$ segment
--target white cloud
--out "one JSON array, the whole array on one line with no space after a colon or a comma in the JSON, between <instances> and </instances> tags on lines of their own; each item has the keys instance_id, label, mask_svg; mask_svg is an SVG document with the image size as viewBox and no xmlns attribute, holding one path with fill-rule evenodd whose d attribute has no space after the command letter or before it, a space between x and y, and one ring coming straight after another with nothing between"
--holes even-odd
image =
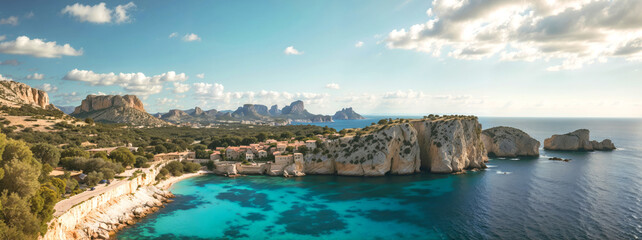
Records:
<instances>
[{"instance_id":1,"label":"white cloud","mask_svg":"<svg viewBox=\"0 0 642 240\"><path fill-rule=\"evenodd\" d=\"M122 23L130 21L130 17L127 12L132 9L136 6L132 1L124 5L118 5L113 9L106 8L106 3L102 2L93 6L89 5L85 5L78 3L71 5L67 6L61 10L61 14L68 14L74 17L81 22L88 22L101 24L114 22L117 23Z\"/></svg>"},{"instance_id":2,"label":"white cloud","mask_svg":"<svg viewBox=\"0 0 642 240\"><path fill-rule=\"evenodd\" d=\"M130 2L124 5L118 5L114 10L114 16L116 20L114 21L117 23L129 22L130 21L130 17L131 16L127 15L127 11L136 7L136 5L132 2Z\"/></svg>"},{"instance_id":3,"label":"white cloud","mask_svg":"<svg viewBox=\"0 0 642 240\"><path fill-rule=\"evenodd\" d=\"M196 77L202 79L206 76L205 75L204 73L199 73L201 74L196 74Z\"/></svg>"},{"instance_id":4,"label":"white cloud","mask_svg":"<svg viewBox=\"0 0 642 240\"><path fill-rule=\"evenodd\" d=\"M28 12L30 13L25 14L25 16L24 17L28 19L29 19L35 16L35 13L34 15L33 11Z\"/></svg>"},{"instance_id":5,"label":"white cloud","mask_svg":"<svg viewBox=\"0 0 642 240\"><path fill-rule=\"evenodd\" d=\"M13 79L5 77L1 74L0 75L0 81L12 81Z\"/></svg>"},{"instance_id":6,"label":"white cloud","mask_svg":"<svg viewBox=\"0 0 642 240\"><path fill-rule=\"evenodd\" d=\"M447 51L447 55L452 58L474 60L485 59L498 55L502 61L514 61L559 60L562 64L549 67L551 71L580 68L588 64L606 61L610 58L622 58L633 61L642 60L642 14L642 1L631 0L605 1L566 0L560 1L541 0L527 1L495 0L459 1L447 0L435 0L431 9L427 10L428 22L413 25L407 29L395 29L389 33L386 40L388 48L412 50L429 53L436 57L442 56L442 51Z\"/></svg>"},{"instance_id":7,"label":"white cloud","mask_svg":"<svg viewBox=\"0 0 642 240\"><path fill-rule=\"evenodd\" d=\"M197 35L193 33L189 33L191 34L187 34L183 37L183 41L189 42L196 41L201 41L201 38Z\"/></svg>"},{"instance_id":8,"label":"white cloud","mask_svg":"<svg viewBox=\"0 0 642 240\"><path fill-rule=\"evenodd\" d=\"M162 99L157 99L157 104L160 105L174 104L178 103L178 99L164 98L160 98Z\"/></svg>"},{"instance_id":9,"label":"white cloud","mask_svg":"<svg viewBox=\"0 0 642 240\"><path fill-rule=\"evenodd\" d=\"M182 84L178 82L174 82L173 85L174 89L173 90L174 93L184 93L188 91L189 91L190 87L188 84Z\"/></svg>"},{"instance_id":10,"label":"white cloud","mask_svg":"<svg viewBox=\"0 0 642 240\"><path fill-rule=\"evenodd\" d=\"M6 35L0 35L0 41L4 41L6 39Z\"/></svg>"},{"instance_id":11,"label":"white cloud","mask_svg":"<svg viewBox=\"0 0 642 240\"><path fill-rule=\"evenodd\" d=\"M55 105L59 106L66 105L74 103L79 103L84 97L80 95L76 92L72 92L70 93L62 93L54 95L55 100L56 104Z\"/></svg>"},{"instance_id":12,"label":"white cloud","mask_svg":"<svg viewBox=\"0 0 642 240\"><path fill-rule=\"evenodd\" d=\"M363 46L364 44L364 42L360 41L358 41L355 45L355 47L359 48Z\"/></svg>"},{"instance_id":13,"label":"white cloud","mask_svg":"<svg viewBox=\"0 0 642 240\"><path fill-rule=\"evenodd\" d=\"M296 49L292 46L287 47L284 51L284 53L287 55L298 55L303 54L303 52Z\"/></svg>"},{"instance_id":14,"label":"white cloud","mask_svg":"<svg viewBox=\"0 0 642 240\"><path fill-rule=\"evenodd\" d=\"M247 103L256 103L269 105L278 104L282 106L296 100L302 100L308 103L322 103L330 96L325 93L308 93L304 92L298 93L281 92L262 90L257 92L253 91L239 92L226 92L224 86L218 83L210 83L200 82L193 84L193 87L196 99L200 100L200 105L205 106L212 106L212 103L217 105L213 107L234 108L239 105Z\"/></svg>"},{"instance_id":15,"label":"white cloud","mask_svg":"<svg viewBox=\"0 0 642 240\"><path fill-rule=\"evenodd\" d=\"M59 45L54 41L50 42L45 42L44 40L35 38L31 39L26 36L20 36L14 41L0 42L0 53L10 54L29 55L36 57L47 58L58 58L64 55L69 56L79 56L83 54L82 49L78 50L72 48L69 44Z\"/></svg>"},{"instance_id":16,"label":"white cloud","mask_svg":"<svg viewBox=\"0 0 642 240\"><path fill-rule=\"evenodd\" d=\"M52 85L48 83L45 83L43 84L35 87L42 90L48 93L53 93L57 91L58 89L57 87Z\"/></svg>"},{"instance_id":17,"label":"white cloud","mask_svg":"<svg viewBox=\"0 0 642 240\"><path fill-rule=\"evenodd\" d=\"M33 80L42 80L44 78L44 74L34 73L32 74L30 74L26 76L26 79Z\"/></svg>"},{"instance_id":18,"label":"white cloud","mask_svg":"<svg viewBox=\"0 0 642 240\"><path fill-rule=\"evenodd\" d=\"M339 84L335 83L330 83L325 86L325 87L329 89L333 89L337 90L341 88L340 87Z\"/></svg>"},{"instance_id":19,"label":"white cloud","mask_svg":"<svg viewBox=\"0 0 642 240\"><path fill-rule=\"evenodd\" d=\"M14 16L11 16L7 18L0 19L0 25L4 25L4 24L8 25L12 25L14 26L18 25L18 17Z\"/></svg>"},{"instance_id":20,"label":"white cloud","mask_svg":"<svg viewBox=\"0 0 642 240\"><path fill-rule=\"evenodd\" d=\"M178 36L178 33L176 32L174 32L170 34L168 38L174 38Z\"/></svg>"},{"instance_id":21,"label":"white cloud","mask_svg":"<svg viewBox=\"0 0 642 240\"><path fill-rule=\"evenodd\" d=\"M91 85L102 85L104 86L117 85L121 87L129 93L143 96L147 96L153 94L160 93L163 88L163 84L167 82L179 82L187 80L188 78L185 73L176 74L173 70L159 75L147 76L141 72L135 73L121 73L117 74L113 73L94 73L94 71L73 69L66 74L63 78L64 80L79 81L88 83Z\"/></svg>"}]
</instances>

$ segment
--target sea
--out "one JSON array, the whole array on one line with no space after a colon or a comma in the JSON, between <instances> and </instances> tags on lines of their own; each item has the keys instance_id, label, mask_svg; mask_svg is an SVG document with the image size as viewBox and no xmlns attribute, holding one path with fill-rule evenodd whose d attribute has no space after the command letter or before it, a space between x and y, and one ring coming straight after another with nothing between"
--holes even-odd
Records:
<instances>
[{"instance_id":1,"label":"sea","mask_svg":"<svg viewBox=\"0 0 642 240\"><path fill-rule=\"evenodd\" d=\"M603 152L557 152L540 149L540 158L490 158L487 170L458 175L448 175L424 173L407 176L366 177L312 176L289 178L262 176L249 176L230 178L211 175L195 177L176 183L171 190L176 196L175 201L117 234L116 239L558 239L642 239L642 119L572 118L501 118L479 117L484 129L496 126L509 126L521 129L542 143L545 138L583 128L589 129L593 140L612 139L618 150ZM384 117L369 116L366 120L350 120L316 124L337 129L363 127ZM570 162L550 161L549 157L570 158Z\"/></svg>"}]
</instances>

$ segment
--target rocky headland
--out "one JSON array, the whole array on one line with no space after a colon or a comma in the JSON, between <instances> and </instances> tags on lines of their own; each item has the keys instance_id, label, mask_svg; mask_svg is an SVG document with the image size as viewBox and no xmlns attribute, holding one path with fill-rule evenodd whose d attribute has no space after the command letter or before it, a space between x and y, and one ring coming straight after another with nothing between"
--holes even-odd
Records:
<instances>
[{"instance_id":1,"label":"rocky headland","mask_svg":"<svg viewBox=\"0 0 642 240\"><path fill-rule=\"evenodd\" d=\"M615 145L614 145L610 139L605 139L600 142L593 140L589 140L590 131L587 129L580 129L575 131L568 133L560 135L554 135L549 138L545 139L544 144L544 149L548 150L567 151L608 151L616 149Z\"/></svg>"},{"instance_id":2,"label":"rocky headland","mask_svg":"<svg viewBox=\"0 0 642 240\"><path fill-rule=\"evenodd\" d=\"M495 127L488 129L482 131L481 138L486 150L491 157L506 157L539 156L539 152L540 142L530 136L522 130L510 127L501 126L499 127Z\"/></svg>"},{"instance_id":3,"label":"rocky headland","mask_svg":"<svg viewBox=\"0 0 642 240\"><path fill-rule=\"evenodd\" d=\"M369 126L341 138L323 141L314 151L309 152L303 156L303 161L295 161L288 165L265 164L261 166L244 166L239 163L218 163L216 173L229 176L235 176L239 174L259 174L293 176L298 176L306 174L332 174L348 176L375 176L411 174L423 171L435 173L460 173L469 169L484 169L487 158L481 138L481 127L476 117L468 116L445 116L412 120L397 120L383 124Z\"/></svg>"}]
</instances>

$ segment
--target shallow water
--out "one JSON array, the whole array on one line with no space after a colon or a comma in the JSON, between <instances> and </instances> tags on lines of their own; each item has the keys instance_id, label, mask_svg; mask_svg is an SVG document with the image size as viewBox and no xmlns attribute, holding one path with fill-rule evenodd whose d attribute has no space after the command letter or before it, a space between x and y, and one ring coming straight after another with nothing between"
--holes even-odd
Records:
<instances>
[{"instance_id":1,"label":"shallow water","mask_svg":"<svg viewBox=\"0 0 642 240\"><path fill-rule=\"evenodd\" d=\"M202 176L182 181L174 185L172 191L176 196L175 201L132 227L126 228L117 235L119 239L307 239L567 239L634 239L642 237L642 123L640 119L542 119L480 118L484 128L500 125L519 127L540 141L554 133L563 133L580 128L589 128L593 139L611 138L619 149L612 152L549 152L541 150L542 157L526 159L490 159L488 170L461 175L420 174L409 176L389 176L376 178L325 176L309 176L288 179L279 177L250 176L233 179L215 176ZM571 158L570 162L549 161L548 156Z\"/></svg>"}]
</instances>

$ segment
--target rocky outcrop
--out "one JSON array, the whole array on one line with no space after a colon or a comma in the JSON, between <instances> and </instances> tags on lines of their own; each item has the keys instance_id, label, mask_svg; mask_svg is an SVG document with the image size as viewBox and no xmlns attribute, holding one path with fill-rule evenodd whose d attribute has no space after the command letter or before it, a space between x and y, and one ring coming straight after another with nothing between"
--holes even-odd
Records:
<instances>
[{"instance_id":1,"label":"rocky outcrop","mask_svg":"<svg viewBox=\"0 0 642 240\"><path fill-rule=\"evenodd\" d=\"M485 168L486 154L481 138L481 126L474 117L455 117L451 118L443 118L416 120L400 123L373 126L376 130L362 136L350 136L335 140L328 140L319 146L319 150L305 155L304 170L306 174L330 174L360 176L380 176L388 174L411 174L424 170L436 173L449 173L460 172L466 169Z\"/></svg>"},{"instance_id":2,"label":"rocky outcrop","mask_svg":"<svg viewBox=\"0 0 642 240\"><path fill-rule=\"evenodd\" d=\"M343 108L342 110L338 111L333 115L332 119L335 120L352 120L365 119L364 117L357 113L350 107L351 108Z\"/></svg>"},{"instance_id":3,"label":"rocky outcrop","mask_svg":"<svg viewBox=\"0 0 642 240\"><path fill-rule=\"evenodd\" d=\"M97 111L109 108L116 107L127 107L135 109L144 112L146 112L141 101L134 95L126 95L122 96L118 95L88 95L75 110L73 114L77 114L90 112Z\"/></svg>"},{"instance_id":4,"label":"rocky outcrop","mask_svg":"<svg viewBox=\"0 0 642 240\"><path fill-rule=\"evenodd\" d=\"M273 116L277 116L281 114L281 110L278 107L278 105L275 105L271 106L271 107L268 112L269 112L269 114Z\"/></svg>"},{"instance_id":5,"label":"rocky outcrop","mask_svg":"<svg viewBox=\"0 0 642 240\"><path fill-rule=\"evenodd\" d=\"M487 161L487 155L483 144L481 140L481 126L476 117L468 116L459 116L455 117L449 117L435 118L412 122L419 134L418 140L421 147L421 159L422 169L428 170L434 173L455 173L460 172L466 169L472 169L485 168L485 161Z\"/></svg>"},{"instance_id":6,"label":"rocky outcrop","mask_svg":"<svg viewBox=\"0 0 642 240\"><path fill-rule=\"evenodd\" d=\"M539 152L540 142L531 137L526 133L516 128L500 126L488 129L482 131L481 139L489 156L504 157L536 156L539 156Z\"/></svg>"},{"instance_id":7,"label":"rocky outcrop","mask_svg":"<svg viewBox=\"0 0 642 240\"><path fill-rule=\"evenodd\" d=\"M544 144L544 149L548 150L569 151L580 151L607 150L612 150L616 149L616 148L610 139L606 139L601 142L593 141L589 140L590 131L587 129L579 129L579 130L561 135L554 135L549 138L545 139Z\"/></svg>"},{"instance_id":8,"label":"rocky outcrop","mask_svg":"<svg viewBox=\"0 0 642 240\"><path fill-rule=\"evenodd\" d=\"M121 96L117 95L105 95L103 96L89 95L75 110L71 115L77 118L91 118L95 121L109 123L125 123L134 125L149 126L161 126L166 125L168 123L151 115L145 111L142 103L136 96L130 95Z\"/></svg>"},{"instance_id":9,"label":"rocky outcrop","mask_svg":"<svg viewBox=\"0 0 642 240\"><path fill-rule=\"evenodd\" d=\"M332 122L332 117L327 115L323 115L313 114L310 113L306 110L302 101L298 100L299 101L292 102L289 106L285 106L281 111L280 118L284 118L292 121L301 122Z\"/></svg>"},{"instance_id":10,"label":"rocky outcrop","mask_svg":"<svg viewBox=\"0 0 642 240\"><path fill-rule=\"evenodd\" d=\"M256 119L254 120L264 119L268 118L268 114L269 115L267 106L263 105L253 104L244 104L243 106L238 108L237 110L232 113L232 116L242 119Z\"/></svg>"},{"instance_id":11,"label":"rocky outcrop","mask_svg":"<svg viewBox=\"0 0 642 240\"><path fill-rule=\"evenodd\" d=\"M48 109L49 108L56 108L49 103L49 99L48 95L45 91L30 87L29 85L23 83L12 81L8 81L2 80L0 83L0 104L12 107L19 107L23 105L28 105L36 107Z\"/></svg>"}]
</instances>

